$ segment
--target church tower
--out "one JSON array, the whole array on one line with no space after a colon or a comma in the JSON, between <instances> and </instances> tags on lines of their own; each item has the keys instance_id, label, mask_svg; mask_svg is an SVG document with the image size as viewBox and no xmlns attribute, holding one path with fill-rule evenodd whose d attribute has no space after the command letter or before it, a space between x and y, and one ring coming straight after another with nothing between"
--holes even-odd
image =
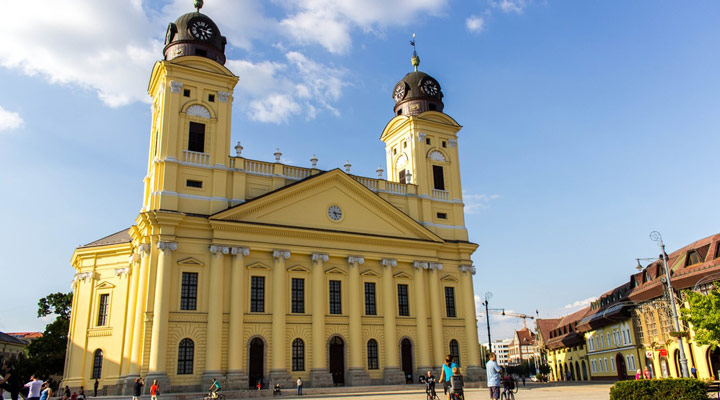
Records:
<instances>
[{"instance_id":1,"label":"church tower","mask_svg":"<svg viewBox=\"0 0 720 400\"><path fill-rule=\"evenodd\" d=\"M143 211L164 210L203 214L211 214L228 207L226 196L229 162L232 93L238 78L224 66L226 38L222 35L213 20L199 11L203 1L195 1L196 11L182 15L167 27L163 60L155 63L147 90L152 98L152 126L147 175L144 180Z\"/></svg>"}]
</instances>

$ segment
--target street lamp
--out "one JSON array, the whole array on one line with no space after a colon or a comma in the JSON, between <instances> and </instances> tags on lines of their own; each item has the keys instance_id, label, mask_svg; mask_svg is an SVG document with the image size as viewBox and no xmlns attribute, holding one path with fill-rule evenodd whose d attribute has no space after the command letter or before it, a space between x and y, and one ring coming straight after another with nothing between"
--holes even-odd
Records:
<instances>
[{"instance_id":1,"label":"street lamp","mask_svg":"<svg viewBox=\"0 0 720 400\"><path fill-rule=\"evenodd\" d=\"M677 312L674 293L670 277L669 269L667 264L668 256L665 250L665 246L661 234L657 231L652 231L650 234L650 239L658 243L662 251L661 256L663 263L666 287L668 298L669 296L673 320L675 328L678 333L677 337L679 349L679 357L681 366L682 376L685 378L689 377L688 364L684 349L682 336L680 335L681 329Z\"/></svg>"},{"instance_id":2,"label":"street lamp","mask_svg":"<svg viewBox=\"0 0 720 400\"><path fill-rule=\"evenodd\" d=\"M489 318L488 300L493 296L492 292L486 292L485 295L485 301L481 304L485 306L486 312L487 334L488 332L488 343L490 351L491 353L492 351L492 345L490 329Z\"/></svg>"}]
</instances>

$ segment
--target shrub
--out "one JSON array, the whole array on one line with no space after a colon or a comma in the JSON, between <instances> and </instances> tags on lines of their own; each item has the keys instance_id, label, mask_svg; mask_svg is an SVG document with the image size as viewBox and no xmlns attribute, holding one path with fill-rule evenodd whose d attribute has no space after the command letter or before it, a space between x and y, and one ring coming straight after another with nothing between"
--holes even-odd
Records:
<instances>
[{"instance_id":1,"label":"shrub","mask_svg":"<svg viewBox=\"0 0 720 400\"><path fill-rule=\"evenodd\" d=\"M662 399L685 400L707 400L706 390L708 385L704 382L696 379L681 378L679 379L637 380L620 381L615 383L610 392L610 400L653 400Z\"/></svg>"}]
</instances>

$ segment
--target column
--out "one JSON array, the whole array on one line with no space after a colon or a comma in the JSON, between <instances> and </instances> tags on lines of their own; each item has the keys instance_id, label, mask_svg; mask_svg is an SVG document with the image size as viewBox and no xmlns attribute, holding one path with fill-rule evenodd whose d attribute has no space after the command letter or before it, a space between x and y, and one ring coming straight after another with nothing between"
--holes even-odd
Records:
<instances>
[{"instance_id":1,"label":"column","mask_svg":"<svg viewBox=\"0 0 720 400\"><path fill-rule=\"evenodd\" d=\"M417 261L413 263L414 271L414 282L415 302L418 348L419 349L417 367L418 371L417 376L423 376L426 371L432 367L430 360L430 349L428 333L426 296L425 279L424 281L425 270L429 268L428 262L419 262Z\"/></svg>"},{"instance_id":2,"label":"column","mask_svg":"<svg viewBox=\"0 0 720 400\"><path fill-rule=\"evenodd\" d=\"M311 350L312 358L310 377L312 387L332 386L332 378L328 370L327 361L327 346L325 334L325 318L326 314L325 299L326 288L325 281L324 263L328 261L329 257L328 254L318 253L312 253L312 260L311 283L311 302L312 324Z\"/></svg>"},{"instance_id":3,"label":"column","mask_svg":"<svg viewBox=\"0 0 720 400\"><path fill-rule=\"evenodd\" d=\"M465 322L468 359L465 363L465 370L466 380L471 381L479 381L484 375L484 369L481 364L477 328L477 322L472 277L476 273L476 269L473 265L459 266L460 276L460 287L462 291L461 295L464 303L464 318Z\"/></svg>"},{"instance_id":4,"label":"column","mask_svg":"<svg viewBox=\"0 0 720 400\"><path fill-rule=\"evenodd\" d=\"M209 271L209 288L207 310L206 355L206 364L202 379L202 384L206 387L212 383L212 379L220 375L221 367L222 332L223 298L224 278L223 280L224 264L224 255L229 254L230 248L226 246L212 245L209 248L211 254L211 259Z\"/></svg>"},{"instance_id":5,"label":"column","mask_svg":"<svg viewBox=\"0 0 720 400\"><path fill-rule=\"evenodd\" d=\"M245 257L249 255L249 249L244 247L231 247L232 258L231 273L231 289L229 330L228 369L227 377L229 388L236 389L246 389L248 386L248 378L244 370L242 362L242 353L245 345L243 331L243 321L245 306Z\"/></svg>"},{"instance_id":6,"label":"column","mask_svg":"<svg viewBox=\"0 0 720 400\"><path fill-rule=\"evenodd\" d=\"M364 386L370 384L370 379L364 367L362 356L362 346L363 346L361 321L362 313L362 305L361 284L359 268L364 262L364 258L357 256L348 256L349 288L349 345L350 355L348 375L350 386Z\"/></svg>"},{"instance_id":7,"label":"column","mask_svg":"<svg viewBox=\"0 0 720 400\"><path fill-rule=\"evenodd\" d=\"M292 383L290 375L288 373L286 362L286 349L288 344L286 342L286 316L287 312L286 307L288 296L286 289L286 271L285 260L290 257L290 252L283 250L273 250L273 257L272 286L272 311L271 366L269 379L284 388L290 388Z\"/></svg>"},{"instance_id":8,"label":"column","mask_svg":"<svg viewBox=\"0 0 720 400\"><path fill-rule=\"evenodd\" d=\"M171 251L177 250L177 242L160 241L157 244L159 250L158 255L155 294L153 314L153 321L151 335L151 341L149 365L149 370L146 378L150 383L156 378L161 387L169 387L170 383L166 371L166 363L168 324L169 307L170 281L172 270L172 256Z\"/></svg>"},{"instance_id":9,"label":"column","mask_svg":"<svg viewBox=\"0 0 720 400\"><path fill-rule=\"evenodd\" d=\"M382 288L383 308L384 330L384 341L385 357L384 378L385 384L401 384L405 382L404 374L399 368L398 351L399 345L397 341L396 324L396 314L394 280L392 268L397 266L397 261L394 259L382 259Z\"/></svg>"},{"instance_id":10,"label":"column","mask_svg":"<svg viewBox=\"0 0 720 400\"><path fill-rule=\"evenodd\" d=\"M130 369L133 334L133 325L135 321L134 316L137 304L137 289L139 274L139 266L140 256L136 250L129 258L130 277L128 281L129 291L127 301L127 309L125 325L124 340L122 354L123 355L122 362L121 377L126 377Z\"/></svg>"},{"instance_id":11,"label":"column","mask_svg":"<svg viewBox=\"0 0 720 400\"><path fill-rule=\"evenodd\" d=\"M431 272L429 285L431 320L431 327L433 354L432 365L438 368L443 363L445 355L449 349L444 342L442 321L441 306L439 295L439 291L441 290L439 272L442 268L442 264L434 263L430 263L429 266Z\"/></svg>"},{"instance_id":12,"label":"column","mask_svg":"<svg viewBox=\"0 0 720 400\"><path fill-rule=\"evenodd\" d=\"M139 271L137 271L138 284L137 285L137 297L135 307L132 338L132 345L129 370L125 383L123 393L128 394L132 393L134 380L139 377L142 360L142 352L145 332L144 325L148 287L148 272L149 266L151 245L148 243L143 243L138 246L138 251L141 258Z\"/></svg>"}]
</instances>

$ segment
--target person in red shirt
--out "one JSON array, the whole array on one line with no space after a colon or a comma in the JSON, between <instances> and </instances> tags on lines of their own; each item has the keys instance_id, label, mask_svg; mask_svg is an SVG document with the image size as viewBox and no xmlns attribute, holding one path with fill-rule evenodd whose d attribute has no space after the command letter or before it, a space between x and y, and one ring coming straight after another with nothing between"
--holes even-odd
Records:
<instances>
[{"instance_id":1,"label":"person in red shirt","mask_svg":"<svg viewBox=\"0 0 720 400\"><path fill-rule=\"evenodd\" d=\"M154 380L152 385L150 389L151 399L152 400L157 400L157 398L159 394L159 386L157 380Z\"/></svg>"}]
</instances>

